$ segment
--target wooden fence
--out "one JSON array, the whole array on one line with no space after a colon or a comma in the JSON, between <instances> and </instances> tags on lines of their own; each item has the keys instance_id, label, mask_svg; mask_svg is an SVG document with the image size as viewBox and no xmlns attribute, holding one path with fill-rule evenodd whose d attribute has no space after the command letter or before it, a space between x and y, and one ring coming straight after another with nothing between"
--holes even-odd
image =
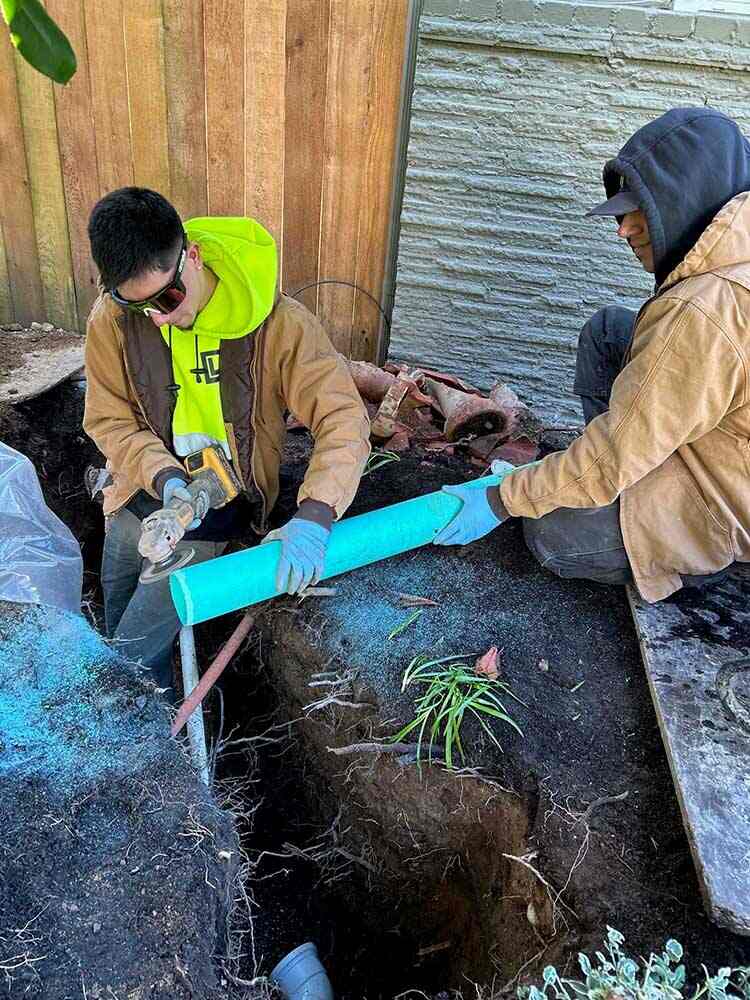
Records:
<instances>
[{"instance_id":1,"label":"wooden fence","mask_svg":"<svg viewBox=\"0 0 750 1000\"><path fill-rule=\"evenodd\" d=\"M92 205L107 191L130 183L154 188L170 198L184 218L205 214L254 216L276 235L282 257L282 288L291 293L307 282L334 278L357 284L381 300L390 241L407 43L413 0L49 0L47 8L67 34L78 57L78 71L66 87L56 86L27 66L0 32L0 322L46 320L70 329L83 329L96 287L96 271L90 259L86 227ZM345 286L328 283L299 296L320 316L339 349L353 357L371 359L380 352L382 332L378 311L368 298Z\"/></svg>"}]
</instances>

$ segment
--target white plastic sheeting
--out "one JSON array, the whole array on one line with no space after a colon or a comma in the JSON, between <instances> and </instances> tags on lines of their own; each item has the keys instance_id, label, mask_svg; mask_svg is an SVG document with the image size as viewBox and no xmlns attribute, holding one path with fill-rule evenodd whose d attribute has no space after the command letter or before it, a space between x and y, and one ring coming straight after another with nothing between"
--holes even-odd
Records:
<instances>
[{"instance_id":1,"label":"white plastic sheeting","mask_svg":"<svg viewBox=\"0 0 750 1000\"><path fill-rule=\"evenodd\" d=\"M0 599L14 602L50 605L80 613L83 567L79 545L70 531L46 505L34 466L28 458L0 442Z\"/></svg>"}]
</instances>

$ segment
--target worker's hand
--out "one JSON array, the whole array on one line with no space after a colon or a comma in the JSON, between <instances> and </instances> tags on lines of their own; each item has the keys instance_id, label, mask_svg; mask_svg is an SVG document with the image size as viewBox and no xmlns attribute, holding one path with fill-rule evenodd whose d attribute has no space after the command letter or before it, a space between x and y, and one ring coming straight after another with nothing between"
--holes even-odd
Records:
<instances>
[{"instance_id":1,"label":"worker's hand","mask_svg":"<svg viewBox=\"0 0 750 1000\"><path fill-rule=\"evenodd\" d=\"M471 482L460 485L443 487L441 491L455 496L462 501L462 507L446 527L441 530L433 541L438 545L467 544L482 537L506 520L497 516L490 505L487 495L488 486Z\"/></svg>"},{"instance_id":2,"label":"worker's hand","mask_svg":"<svg viewBox=\"0 0 750 1000\"><path fill-rule=\"evenodd\" d=\"M282 546L276 577L276 588L280 591L295 594L319 581L323 571L326 550L330 534L330 530L312 521L299 517L294 517L283 527L271 532L264 538L263 543L280 539Z\"/></svg>"},{"instance_id":3,"label":"worker's hand","mask_svg":"<svg viewBox=\"0 0 750 1000\"><path fill-rule=\"evenodd\" d=\"M185 481L178 477L171 477L165 481L162 493L163 506L167 507L173 499L179 499L185 502L190 502L191 498L190 494L187 490ZM199 527L201 523L201 518L195 518L188 527L186 531L192 531Z\"/></svg>"}]
</instances>

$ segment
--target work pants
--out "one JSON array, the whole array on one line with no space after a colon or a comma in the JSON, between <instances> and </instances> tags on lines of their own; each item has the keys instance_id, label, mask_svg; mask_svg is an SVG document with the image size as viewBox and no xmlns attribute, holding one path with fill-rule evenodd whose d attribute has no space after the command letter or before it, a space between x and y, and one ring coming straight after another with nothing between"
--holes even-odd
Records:
<instances>
[{"instance_id":1,"label":"work pants","mask_svg":"<svg viewBox=\"0 0 750 1000\"><path fill-rule=\"evenodd\" d=\"M620 526L620 506L618 498L612 504L595 508L559 508L538 519L523 518L523 529L527 545L542 566L563 578L582 578L609 584L624 584L632 582L632 574ZM585 424L607 410L613 384L622 367L632 336L636 312L620 307L613 306L600 309L584 326L580 334L577 353L574 392L580 396ZM726 569L718 573L704 576L682 576L683 585L701 587L719 580L728 573Z\"/></svg>"},{"instance_id":2,"label":"work pants","mask_svg":"<svg viewBox=\"0 0 750 1000\"><path fill-rule=\"evenodd\" d=\"M167 689L166 698L174 700L172 657L173 644L181 626L169 590L169 577L145 584L138 581L145 562L137 550L141 532L141 520L128 510L123 509L108 519L103 552L101 578L104 595L106 633L112 647L125 658L140 662L158 687ZM179 542L175 550L178 555L187 548L195 550L191 565L214 558L224 551L227 543L199 540Z\"/></svg>"}]
</instances>

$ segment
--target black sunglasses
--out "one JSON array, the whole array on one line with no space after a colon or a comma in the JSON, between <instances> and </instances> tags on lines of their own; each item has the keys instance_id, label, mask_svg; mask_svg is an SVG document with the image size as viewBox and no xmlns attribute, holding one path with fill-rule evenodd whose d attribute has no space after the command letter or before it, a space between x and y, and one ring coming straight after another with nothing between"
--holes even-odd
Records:
<instances>
[{"instance_id":1,"label":"black sunglasses","mask_svg":"<svg viewBox=\"0 0 750 1000\"><path fill-rule=\"evenodd\" d=\"M173 277L166 285L147 299L139 300L130 300L123 297L114 289L110 289L110 294L112 298L118 305L137 312L146 314L150 311L165 313L171 312L185 299L186 289L181 279L181 275L185 265L187 250L187 239L183 233L183 244Z\"/></svg>"}]
</instances>

